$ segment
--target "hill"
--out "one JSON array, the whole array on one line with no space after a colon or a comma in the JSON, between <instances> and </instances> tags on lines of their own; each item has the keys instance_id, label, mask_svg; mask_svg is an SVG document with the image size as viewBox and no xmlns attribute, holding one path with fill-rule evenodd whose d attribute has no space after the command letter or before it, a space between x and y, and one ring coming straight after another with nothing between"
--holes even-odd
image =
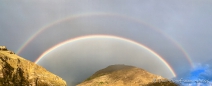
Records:
<instances>
[{"instance_id":1,"label":"hill","mask_svg":"<svg viewBox=\"0 0 212 86\"><path fill-rule=\"evenodd\" d=\"M8 49L4 46L0 46L0 86L66 86L66 82L61 78L51 73L42 67L21 57L17 55L11 51L7 50Z\"/></svg>"},{"instance_id":2,"label":"hill","mask_svg":"<svg viewBox=\"0 0 212 86\"><path fill-rule=\"evenodd\" d=\"M178 85L174 83L169 81L166 79L160 76L152 74L140 68L138 68L133 66L123 65L111 65L107 67L98 71L81 83L76 86L176 86ZM159 82L159 80L163 80L163 82Z\"/></svg>"}]
</instances>

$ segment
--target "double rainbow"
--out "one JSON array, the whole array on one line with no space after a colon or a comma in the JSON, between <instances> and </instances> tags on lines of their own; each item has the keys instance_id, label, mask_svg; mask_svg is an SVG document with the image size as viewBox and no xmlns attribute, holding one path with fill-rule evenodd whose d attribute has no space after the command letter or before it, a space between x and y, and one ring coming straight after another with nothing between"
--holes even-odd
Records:
<instances>
[{"instance_id":1,"label":"double rainbow","mask_svg":"<svg viewBox=\"0 0 212 86\"><path fill-rule=\"evenodd\" d=\"M35 33L26 40L17 51L16 53L19 54L26 48L31 41L36 38L39 34L53 26L57 24L62 22L69 21L84 17L95 16L109 16L123 18L128 20L131 21L137 22L137 23L145 25L156 31L160 33L165 37L171 41L174 45L178 47L178 49L182 51L182 52L185 56L192 68L193 66L192 62L189 56L180 44L178 43L170 37L164 33L163 33L155 27L150 25L145 22L138 20L134 18L118 14L110 13L88 13L86 14L79 14L70 16L63 19L58 20L47 25L41 28ZM84 36L71 39L60 43L54 46L46 51L40 56L39 57L35 62L35 63L40 62L38 61L42 59L43 55L44 56L53 50L58 48L59 47L68 43L73 42L77 40L80 40L92 38L96 38L100 37L105 38L117 39L127 41L133 44L138 45L143 48L144 48L160 59L167 67L171 72L173 76L176 76L176 74L169 64L158 54L146 46L143 45L135 41L120 37L116 36L106 35L87 35L89 36Z\"/></svg>"}]
</instances>

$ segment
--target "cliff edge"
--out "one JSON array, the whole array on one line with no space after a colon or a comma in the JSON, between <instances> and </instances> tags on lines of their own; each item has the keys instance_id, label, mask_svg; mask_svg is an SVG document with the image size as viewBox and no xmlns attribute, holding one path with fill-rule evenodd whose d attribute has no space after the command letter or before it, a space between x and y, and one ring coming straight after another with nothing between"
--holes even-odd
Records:
<instances>
[{"instance_id":1,"label":"cliff edge","mask_svg":"<svg viewBox=\"0 0 212 86\"><path fill-rule=\"evenodd\" d=\"M8 49L4 46L0 46L0 86L66 86L66 82L61 78L51 73L42 67L21 57L17 55L11 51L7 50Z\"/></svg>"}]
</instances>

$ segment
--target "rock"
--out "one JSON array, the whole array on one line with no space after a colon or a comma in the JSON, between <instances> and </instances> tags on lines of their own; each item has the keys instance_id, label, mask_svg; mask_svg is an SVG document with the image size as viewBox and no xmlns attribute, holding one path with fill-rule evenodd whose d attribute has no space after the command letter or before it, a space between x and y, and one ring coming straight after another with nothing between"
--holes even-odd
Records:
<instances>
[{"instance_id":1,"label":"rock","mask_svg":"<svg viewBox=\"0 0 212 86\"><path fill-rule=\"evenodd\" d=\"M19 56L15 54L11 51L6 50L5 47L0 47L1 48L0 51L0 86L66 86L66 82L61 78L51 73L42 67Z\"/></svg>"},{"instance_id":2,"label":"rock","mask_svg":"<svg viewBox=\"0 0 212 86\"><path fill-rule=\"evenodd\" d=\"M163 80L162 84L167 83L172 83L164 86L178 86L176 84L171 82L164 78L160 76L152 74L140 68L134 67L135 66L121 65L112 65L100 70L95 73L90 77L81 83L76 86L154 86L163 86L160 82L157 81L157 83L155 80ZM158 85L159 84L161 85ZM173 84L175 85L172 85Z\"/></svg>"}]
</instances>

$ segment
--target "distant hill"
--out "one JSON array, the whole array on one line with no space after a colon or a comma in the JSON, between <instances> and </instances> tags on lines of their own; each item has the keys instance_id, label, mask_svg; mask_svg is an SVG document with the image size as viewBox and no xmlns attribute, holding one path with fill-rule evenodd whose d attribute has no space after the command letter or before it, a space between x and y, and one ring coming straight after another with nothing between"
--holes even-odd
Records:
<instances>
[{"instance_id":1,"label":"distant hill","mask_svg":"<svg viewBox=\"0 0 212 86\"><path fill-rule=\"evenodd\" d=\"M160 76L152 74L140 68L134 67L135 66L121 65L112 65L98 71L81 83L76 86L177 86L177 84L170 82L166 79ZM157 80L162 80L165 82L160 82ZM156 80L158 81L155 81Z\"/></svg>"}]
</instances>

